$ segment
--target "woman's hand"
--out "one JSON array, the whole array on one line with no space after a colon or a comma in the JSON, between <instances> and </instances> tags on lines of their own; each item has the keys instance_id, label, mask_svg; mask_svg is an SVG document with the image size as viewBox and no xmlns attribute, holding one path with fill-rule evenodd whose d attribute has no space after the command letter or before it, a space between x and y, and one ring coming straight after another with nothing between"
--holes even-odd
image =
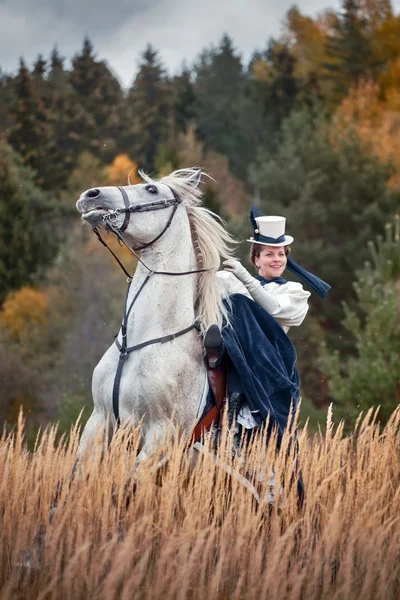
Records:
<instances>
[{"instance_id":1,"label":"woman's hand","mask_svg":"<svg viewBox=\"0 0 400 600\"><path fill-rule=\"evenodd\" d=\"M223 262L224 270L228 271L235 275L235 277L245 285L250 284L254 279L242 264L237 260L232 258L226 260Z\"/></svg>"},{"instance_id":2,"label":"woman's hand","mask_svg":"<svg viewBox=\"0 0 400 600\"><path fill-rule=\"evenodd\" d=\"M250 275L250 274L240 262L235 259L228 259L223 262L224 269L234 274L236 278L244 284L254 301L271 315L278 314L281 309L279 302L271 296L267 289L263 288L260 282Z\"/></svg>"}]
</instances>

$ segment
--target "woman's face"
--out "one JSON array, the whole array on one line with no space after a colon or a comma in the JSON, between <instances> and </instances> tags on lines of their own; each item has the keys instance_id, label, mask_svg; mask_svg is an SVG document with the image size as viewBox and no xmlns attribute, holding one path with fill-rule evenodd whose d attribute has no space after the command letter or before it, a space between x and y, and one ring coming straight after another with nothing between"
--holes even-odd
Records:
<instances>
[{"instance_id":1,"label":"woman's face","mask_svg":"<svg viewBox=\"0 0 400 600\"><path fill-rule=\"evenodd\" d=\"M269 279L281 276L286 267L287 259L285 252L285 248L282 246L278 247L272 246L264 246L259 256L255 258L255 263L260 275L266 279Z\"/></svg>"}]
</instances>

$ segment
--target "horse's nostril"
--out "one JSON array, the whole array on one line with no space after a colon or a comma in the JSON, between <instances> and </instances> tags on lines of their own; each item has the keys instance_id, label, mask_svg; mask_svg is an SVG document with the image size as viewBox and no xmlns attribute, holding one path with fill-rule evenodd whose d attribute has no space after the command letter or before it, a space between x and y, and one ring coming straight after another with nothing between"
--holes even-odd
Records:
<instances>
[{"instance_id":1,"label":"horse's nostril","mask_svg":"<svg viewBox=\"0 0 400 600\"><path fill-rule=\"evenodd\" d=\"M95 198L100 195L100 190L98 189L90 189L86 194L87 197L91 198Z\"/></svg>"}]
</instances>

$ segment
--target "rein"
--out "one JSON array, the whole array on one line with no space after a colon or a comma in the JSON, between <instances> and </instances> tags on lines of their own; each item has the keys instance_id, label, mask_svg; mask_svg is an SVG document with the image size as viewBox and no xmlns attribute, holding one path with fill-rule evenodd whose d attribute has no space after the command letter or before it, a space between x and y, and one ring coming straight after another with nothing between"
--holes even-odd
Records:
<instances>
[{"instance_id":1,"label":"rein","mask_svg":"<svg viewBox=\"0 0 400 600\"><path fill-rule=\"evenodd\" d=\"M194 329L199 330L199 326L197 322L176 333L146 341L130 347L127 344L127 330L128 318L135 303L150 278L154 275L179 276L208 272L210 268L199 269L181 272L155 271L148 267L136 252L150 246L160 239L170 226L177 209L181 201L177 194L172 190L174 198L130 206L127 194L123 187L117 186L123 197L125 208L108 211L103 217L105 228L116 235L120 244L122 243L148 271L146 277L128 307L128 297L133 277L128 272L120 260L104 240L96 227L92 228L98 239L111 253L127 277L128 287L125 299L123 319L121 326L122 344L116 338L115 343L119 351L119 360L113 386L112 398L113 402L113 410L116 421L117 428L120 424L119 407L119 392L123 367L128 355L134 351L156 343L164 343L186 334ZM131 213L158 210L174 206L165 228L150 242L134 249L128 246L124 240L122 234L128 226ZM125 213L124 222L120 228L116 227L117 218L121 213Z\"/></svg>"}]
</instances>

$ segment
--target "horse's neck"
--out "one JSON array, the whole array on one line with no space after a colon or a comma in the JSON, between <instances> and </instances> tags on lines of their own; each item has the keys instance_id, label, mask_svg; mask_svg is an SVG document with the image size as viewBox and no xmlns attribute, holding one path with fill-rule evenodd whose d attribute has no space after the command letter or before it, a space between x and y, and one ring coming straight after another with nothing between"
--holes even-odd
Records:
<instances>
[{"instance_id":1,"label":"horse's neck","mask_svg":"<svg viewBox=\"0 0 400 600\"><path fill-rule=\"evenodd\" d=\"M135 337L140 336L140 330L148 336L149 330L153 329L155 336L164 331L170 333L180 328L185 328L195 321L194 307L197 275L193 274L179 276L155 274L150 277L136 301L132 313L132 317L128 322L128 329L135 330ZM153 271L171 272L178 273L196 270L196 263L186 211L182 210L177 212L169 229L156 243L142 252L142 261ZM150 272L142 264L138 263L128 299L128 306Z\"/></svg>"}]
</instances>

